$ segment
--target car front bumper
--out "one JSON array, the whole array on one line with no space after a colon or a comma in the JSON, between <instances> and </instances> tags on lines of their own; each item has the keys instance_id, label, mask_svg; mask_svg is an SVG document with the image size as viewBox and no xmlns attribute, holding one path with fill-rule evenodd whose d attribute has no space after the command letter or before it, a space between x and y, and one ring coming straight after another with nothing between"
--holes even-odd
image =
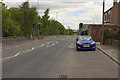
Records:
<instances>
[{"instance_id":1,"label":"car front bumper","mask_svg":"<svg viewBox=\"0 0 120 80\"><path fill-rule=\"evenodd\" d=\"M88 46L81 44L77 44L76 47L78 49L82 49L83 50L87 49L91 49L91 50L96 48L96 45L94 44L86 45Z\"/></svg>"}]
</instances>

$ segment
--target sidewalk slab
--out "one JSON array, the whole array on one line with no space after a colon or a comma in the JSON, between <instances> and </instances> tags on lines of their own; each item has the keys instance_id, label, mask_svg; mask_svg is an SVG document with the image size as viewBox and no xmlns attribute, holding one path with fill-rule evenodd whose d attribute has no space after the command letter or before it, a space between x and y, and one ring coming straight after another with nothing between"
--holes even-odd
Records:
<instances>
[{"instance_id":1,"label":"sidewalk slab","mask_svg":"<svg viewBox=\"0 0 120 80\"><path fill-rule=\"evenodd\" d=\"M103 45L97 44L96 47L105 54L117 63L120 64L119 60L118 59L118 49L113 47L109 45Z\"/></svg>"}]
</instances>

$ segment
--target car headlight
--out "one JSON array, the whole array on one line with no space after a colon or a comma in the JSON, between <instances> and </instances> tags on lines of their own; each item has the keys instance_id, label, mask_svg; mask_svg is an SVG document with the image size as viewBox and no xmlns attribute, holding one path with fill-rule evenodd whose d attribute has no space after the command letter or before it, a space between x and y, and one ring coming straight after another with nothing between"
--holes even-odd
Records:
<instances>
[{"instance_id":1,"label":"car headlight","mask_svg":"<svg viewBox=\"0 0 120 80\"><path fill-rule=\"evenodd\" d=\"M95 42L90 43L93 44L95 44Z\"/></svg>"},{"instance_id":2,"label":"car headlight","mask_svg":"<svg viewBox=\"0 0 120 80\"><path fill-rule=\"evenodd\" d=\"M79 42L77 42L77 44L82 44Z\"/></svg>"}]
</instances>

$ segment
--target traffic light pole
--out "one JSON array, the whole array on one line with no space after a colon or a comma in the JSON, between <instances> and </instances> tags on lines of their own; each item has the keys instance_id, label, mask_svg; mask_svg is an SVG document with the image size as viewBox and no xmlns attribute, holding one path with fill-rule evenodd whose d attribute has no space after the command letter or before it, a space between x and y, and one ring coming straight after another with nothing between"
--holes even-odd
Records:
<instances>
[{"instance_id":1,"label":"traffic light pole","mask_svg":"<svg viewBox=\"0 0 120 80\"><path fill-rule=\"evenodd\" d=\"M35 27L33 30L33 40L35 40Z\"/></svg>"},{"instance_id":2,"label":"traffic light pole","mask_svg":"<svg viewBox=\"0 0 120 80\"><path fill-rule=\"evenodd\" d=\"M38 30L38 40L39 38L39 28Z\"/></svg>"},{"instance_id":3,"label":"traffic light pole","mask_svg":"<svg viewBox=\"0 0 120 80\"><path fill-rule=\"evenodd\" d=\"M38 40L39 38L39 34L40 24L38 24L38 26L37 30L38 28L37 32Z\"/></svg>"},{"instance_id":4,"label":"traffic light pole","mask_svg":"<svg viewBox=\"0 0 120 80\"><path fill-rule=\"evenodd\" d=\"M33 40L35 40L35 27L36 27L34 22L33 24L32 22L33 32Z\"/></svg>"}]
</instances>

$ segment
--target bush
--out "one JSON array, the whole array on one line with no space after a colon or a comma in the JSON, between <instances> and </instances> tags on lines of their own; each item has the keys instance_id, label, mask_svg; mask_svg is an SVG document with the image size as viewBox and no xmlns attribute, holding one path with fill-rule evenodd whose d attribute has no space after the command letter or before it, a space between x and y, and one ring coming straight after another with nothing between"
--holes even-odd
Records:
<instances>
[{"instance_id":1,"label":"bush","mask_svg":"<svg viewBox=\"0 0 120 80\"><path fill-rule=\"evenodd\" d=\"M117 37L120 38L120 29L117 29L116 34Z\"/></svg>"},{"instance_id":2,"label":"bush","mask_svg":"<svg viewBox=\"0 0 120 80\"><path fill-rule=\"evenodd\" d=\"M109 28L105 28L104 31L104 37L105 39L109 39L112 38L112 30ZM102 36L102 29L100 33L101 33Z\"/></svg>"}]
</instances>

